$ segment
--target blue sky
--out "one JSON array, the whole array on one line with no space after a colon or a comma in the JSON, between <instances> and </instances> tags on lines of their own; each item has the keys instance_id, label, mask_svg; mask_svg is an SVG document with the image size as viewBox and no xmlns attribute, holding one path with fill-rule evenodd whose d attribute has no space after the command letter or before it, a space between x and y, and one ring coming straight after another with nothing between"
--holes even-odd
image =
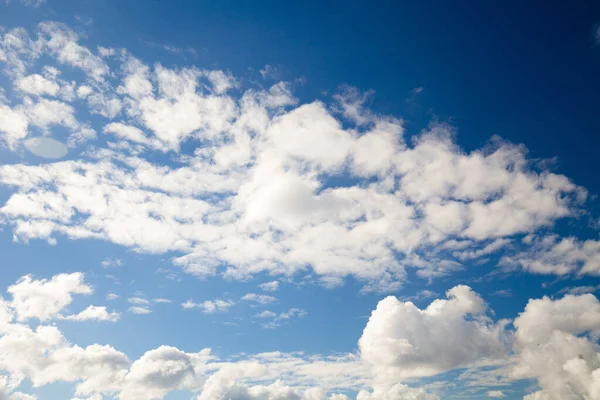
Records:
<instances>
[{"instance_id":1,"label":"blue sky","mask_svg":"<svg viewBox=\"0 0 600 400\"><path fill-rule=\"evenodd\" d=\"M0 4L0 247L2 258L0 317L0 400L55 399L339 400L522 399L600 399L600 303L599 172L600 8L598 4L427 2L412 4L229 2L10 1Z\"/></svg>"}]
</instances>

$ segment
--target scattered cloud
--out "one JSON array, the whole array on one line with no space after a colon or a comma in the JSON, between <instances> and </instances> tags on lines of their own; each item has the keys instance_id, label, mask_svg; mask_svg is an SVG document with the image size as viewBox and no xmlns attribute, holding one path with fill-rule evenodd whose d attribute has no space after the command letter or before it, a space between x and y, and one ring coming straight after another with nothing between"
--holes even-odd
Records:
<instances>
[{"instance_id":1,"label":"scattered cloud","mask_svg":"<svg viewBox=\"0 0 600 400\"><path fill-rule=\"evenodd\" d=\"M82 311L77 314L71 315L64 317L65 320L82 321L92 320L101 321L106 321L115 322L120 318L120 314L115 312L108 312L106 307L102 306L95 306L91 305Z\"/></svg>"},{"instance_id":2,"label":"scattered cloud","mask_svg":"<svg viewBox=\"0 0 600 400\"><path fill-rule=\"evenodd\" d=\"M16 311L18 320L23 321L34 318L43 321L47 321L57 316L66 307L72 302L72 295L77 294L88 295L92 293L92 288L84 282L84 274L77 271L76 273L56 275L49 280L45 279L35 280L31 275L27 275L21 278L14 284L8 287L8 291L12 297L11 305Z\"/></svg>"},{"instance_id":3,"label":"scattered cloud","mask_svg":"<svg viewBox=\"0 0 600 400\"><path fill-rule=\"evenodd\" d=\"M543 237L536 237L529 235L523 239L529 245L526 251L513 255L506 255L502 257L501 264L507 267L519 267L527 271L540 274L564 275L574 273L581 275L600 275L600 240L588 240L582 241L573 237L560 238L557 234Z\"/></svg>"},{"instance_id":4,"label":"scattered cloud","mask_svg":"<svg viewBox=\"0 0 600 400\"><path fill-rule=\"evenodd\" d=\"M123 265L123 263L121 259L113 257L108 257L102 261L101 264L103 268L119 267Z\"/></svg>"},{"instance_id":5,"label":"scattered cloud","mask_svg":"<svg viewBox=\"0 0 600 400\"><path fill-rule=\"evenodd\" d=\"M266 282L259 285L259 288L264 291L269 292L273 292L278 290L279 288L279 281L269 281L271 282Z\"/></svg>"},{"instance_id":6,"label":"scattered cloud","mask_svg":"<svg viewBox=\"0 0 600 400\"><path fill-rule=\"evenodd\" d=\"M302 318L308 314L305 309L294 308L290 308L288 311L282 312L278 314L269 310L266 310L256 315L256 318L265 319L269 319L270 321L261 324L262 328L273 329L280 327L284 323L292 319L297 318Z\"/></svg>"},{"instance_id":7,"label":"scattered cloud","mask_svg":"<svg viewBox=\"0 0 600 400\"><path fill-rule=\"evenodd\" d=\"M227 279L245 279L261 273L289 276L308 267L325 287L340 286L349 275L364 283L364 292L397 290L407 277L406 268L417 268L417 276L430 281L465 268L464 261L477 262L499 251L515 253L503 260L536 273L537 268L520 254L528 247L516 237L552 226L558 219L575 216L587 193L564 176L553 173L528 158L525 148L494 138L482 149L465 152L454 142L454 127L434 123L413 139L406 141L403 120L373 112L366 107L372 95L344 85L334 96L333 105L317 101L300 104L289 83L279 82L265 89L247 88L227 71L145 64L127 51L100 47L92 51L83 45L80 36L61 23L43 22L29 37L16 30L3 32L0 40L4 69L20 96L15 103L0 102L0 142L17 151L30 137L32 129L42 129L49 139L63 140L75 149L72 160L34 165L19 163L0 166L0 184L13 190L0 210L3 222L10 226L17 241L40 239L55 242L57 237L104 240L147 254L173 254L173 264L198 277L220 274ZM561 273L594 273L593 241L575 244L574 266L555 270ZM100 134L109 147L81 154L78 149ZM80 71L86 79L63 81L59 74L66 66ZM57 126L68 130L66 137L52 137ZM194 157L180 155L181 145L189 145ZM91 126L88 116L93 113L100 122ZM41 56L48 60L43 68L36 65ZM272 68L265 67L263 74L272 74ZM165 156L146 157L155 152Z\"/></svg>"},{"instance_id":8,"label":"scattered cloud","mask_svg":"<svg viewBox=\"0 0 600 400\"><path fill-rule=\"evenodd\" d=\"M598 360L600 355L597 338L600 333L600 302L593 294L584 294L579 296L567 295L560 299L554 300L547 297L540 299L529 300L524 312L519 315L513 323L516 328L515 339L515 346L519 353L519 360L513 371L513 377L520 379L536 379L541 389L524 398L528 400L544 399L553 400L572 398L593 398L596 392L597 378L600 368Z\"/></svg>"},{"instance_id":9,"label":"scattered cloud","mask_svg":"<svg viewBox=\"0 0 600 400\"><path fill-rule=\"evenodd\" d=\"M140 306L133 306L128 309L129 311L130 312L134 314L148 314L152 312L149 308L144 307Z\"/></svg>"},{"instance_id":10,"label":"scattered cloud","mask_svg":"<svg viewBox=\"0 0 600 400\"><path fill-rule=\"evenodd\" d=\"M271 65L268 64L264 66L264 68L259 70L260 74L262 75L263 79L268 79L277 80L281 79L281 71L277 68Z\"/></svg>"},{"instance_id":11,"label":"scattered cloud","mask_svg":"<svg viewBox=\"0 0 600 400\"><path fill-rule=\"evenodd\" d=\"M140 305L144 305L145 306L150 305L150 301L147 300L143 298L137 297L133 297L128 299L128 302L132 304Z\"/></svg>"},{"instance_id":12,"label":"scattered cloud","mask_svg":"<svg viewBox=\"0 0 600 400\"><path fill-rule=\"evenodd\" d=\"M274 297L269 295L250 293L244 295L241 299L241 300L249 302L256 303L263 305L271 304L275 302L277 302L277 298Z\"/></svg>"},{"instance_id":13,"label":"scattered cloud","mask_svg":"<svg viewBox=\"0 0 600 400\"><path fill-rule=\"evenodd\" d=\"M185 309L191 309L196 308L201 309L203 313L208 314L219 312L225 312L229 310L229 308L233 306L235 302L228 300L214 299L216 300L207 300L201 303L195 303L189 299L180 306Z\"/></svg>"}]
</instances>

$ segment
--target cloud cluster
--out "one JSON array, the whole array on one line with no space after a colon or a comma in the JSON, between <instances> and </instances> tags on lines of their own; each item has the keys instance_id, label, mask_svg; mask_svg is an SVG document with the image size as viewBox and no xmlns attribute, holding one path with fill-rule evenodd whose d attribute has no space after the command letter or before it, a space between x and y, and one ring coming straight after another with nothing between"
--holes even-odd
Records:
<instances>
[{"instance_id":1,"label":"cloud cluster","mask_svg":"<svg viewBox=\"0 0 600 400\"><path fill-rule=\"evenodd\" d=\"M200 303L194 303L193 301L189 300L181 304L183 309L191 309L196 308L201 309L203 313L207 314L211 314L217 312L225 312L236 303L234 301L230 300L214 299L216 300L207 300Z\"/></svg>"},{"instance_id":2,"label":"cloud cluster","mask_svg":"<svg viewBox=\"0 0 600 400\"><path fill-rule=\"evenodd\" d=\"M542 389L525 397L529 400L589 399L593 400L600 399L600 348L597 342L600 332L600 301L590 293L578 296L568 295L555 301L547 297L535 300L530 300L525 309L514 322L516 329L516 346L519 352L519 362L513 371L516 378L535 378Z\"/></svg>"},{"instance_id":3,"label":"cloud cluster","mask_svg":"<svg viewBox=\"0 0 600 400\"><path fill-rule=\"evenodd\" d=\"M364 108L366 96L347 86L328 104L318 101L298 105L291 83L280 82L266 88L246 87L227 73L190 67L148 66L125 50L98 49L97 54L81 44L80 37L63 24L48 22L39 24L35 38L22 29L7 30L0 38L0 62L13 83L13 103L0 102L0 140L15 150L38 129L48 134L51 126L63 126L70 133L63 139L75 147L93 143L99 131L108 147L91 147L74 160L37 165L17 164L0 166L0 183L16 189L0 210L1 221L12 226L16 240L45 239L54 243L57 237L102 239L146 253L176 252L174 263L195 276L219 274L238 280L261 272L290 275L310 268L326 282L340 282L350 274L366 282L365 290L396 290L405 278L407 267L417 268L417 275L430 280L463 268L463 261L487 256L514 242L511 237L552 225L557 219L574 215L577 206L585 197L585 190L527 158L525 148L493 139L487 147L467 153L455 144L453 127L434 124L407 143L401 119L376 114ZM98 126L92 126L80 116L80 109L99 116ZM43 56L55 61L40 70L35 61ZM148 157L158 151L167 157ZM459 251L448 246L460 242Z\"/></svg>"},{"instance_id":4,"label":"cloud cluster","mask_svg":"<svg viewBox=\"0 0 600 400\"><path fill-rule=\"evenodd\" d=\"M446 293L447 299L435 299L426 309L421 310L411 302L402 302L391 296L381 301L371 316L359 341L359 347L362 358L371 363L381 377L393 382L401 378L429 376L489 359L495 362L507 354L507 340L505 328L508 321L493 322L485 315L486 305L482 298L468 286L460 285L451 289Z\"/></svg>"},{"instance_id":5,"label":"cloud cluster","mask_svg":"<svg viewBox=\"0 0 600 400\"><path fill-rule=\"evenodd\" d=\"M24 321L35 317L41 321L47 321L56 316L67 306L71 303L73 294L92 294L92 288L84 282L84 275L81 273L74 273L70 274L60 274L55 276L50 280L35 280L28 274L7 289L13 299L11 303L16 312L19 321Z\"/></svg>"},{"instance_id":6,"label":"cloud cluster","mask_svg":"<svg viewBox=\"0 0 600 400\"><path fill-rule=\"evenodd\" d=\"M600 275L600 240L580 240L574 237L561 238L556 235L534 238L527 235L522 241L530 247L521 253L514 255L507 255L502 258L501 264L509 267L516 266L533 273L544 274L564 275L574 273L581 275Z\"/></svg>"},{"instance_id":7,"label":"cloud cluster","mask_svg":"<svg viewBox=\"0 0 600 400\"><path fill-rule=\"evenodd\" d=\"M518 379L533 379L539 384L539 390L525 397L529 399L600 399L600 347L597 342L600 332L600 302L593 294L567 295L558 299L543 298L530 300L525 309L513 322L514 332L505 320L493 321L485 301L468 286L458 285L448 291L445 299L435 299L424 310L390 296L381 300L372 314L358 342L358 353L326 356L275 352L236 356L228 360L219 360L208 348L196 353L188 353L173 347L163 346L146 352L139 359L132 361L123 353L108 345L92 344L84 348L70 343L56 326L42 324L50 320L115 320L120 314L108 312L105 307L90 306L81 312L63 318L61 313L70 303L72 294L87 294L90 289L80 272L39 280L26 276L7 289L13 300L0 299L0 370L8 375L2 382L6 396L12 399L27 398L17 390L24 378L37 387L56 382L72 382L75 386L75 396L86 398L102 395L115 395L120 399L160 399L174 390L186 390L196 393L199 400L209 400L227 397L249 400L272 399L301 400L346 400L346 396L331 394L337 391L356 391L359 400L430 400L439 398L439 392L406 385L406 379L438 375L446 371L467 368L458 378L468 387L484 389L488 397L501 398L504 394L501 388ZM284 313L262 312L257 317L275 322L302 315L303 310L292 309ZM145 304L142 298L131 298L133 304ZM26 324L33 318L43 322L34 326ZM220 308L214 300L214 311Z\"/></svg>"}]
</instances>

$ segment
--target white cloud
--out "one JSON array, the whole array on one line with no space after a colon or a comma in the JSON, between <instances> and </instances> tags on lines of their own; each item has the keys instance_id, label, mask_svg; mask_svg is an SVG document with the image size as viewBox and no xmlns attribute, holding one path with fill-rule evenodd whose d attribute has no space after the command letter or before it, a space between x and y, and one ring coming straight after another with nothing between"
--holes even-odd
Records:
<instances>
[{"instance_id":1,"label":"white cloud","mask_svg":"<svg viewBox=\"0 0 600 400\"><path fill-rule=\"evenodd\" d=\"M240 300L256 303L263 305L270 304L275 302L278 300L274 297L269 295L257 294L253 293L249 293L244 295Z\"/></svg>"},{"instance_id":2,"label":"white cloud","mask_svg":"<svg viewBox=\"0 0 600 400\"><path fill-rule=\"evenodd\" d=\"M151 302L147 300L139 297L133 297L128 299L128 302L133 304L140 305L149 305L150 303Z\"/></svg>"},{"instance_id":3,"label":"white cloud","mask_svg":"<svg viewBox=\"0 0 600 400\"><path fill-rule=\"evenodd\" d=\"M68 320L81 321L93 320L100 321L106 321L115 322L120 318L120 314L115 312L108 312L106 307L102 306L97 306L90 305L86 309L82 311L77 314L65 316L64 319Z\"/></svg>"},{"instance_id":4,"label":"white cloud","mask_svg":"<svg viewBox=\"0 0 600 400\"><path fill-rule=\"evenodd\" d=\"M260 74L262 75L263 79L272 79L277 80L281 78L281 72L275 67L271 65L267 64L263 68L259 70Z\"/></svg>"},{"instance_id":5,"label":"white cloud","mask_svg":"<svg viewBox=\"0 0 600 400\"><path fill-rule=\"evenodd\" d=\"M190 300L188 300L180 305L185 309L190 309L197 308L201 309L203 313L209 314L217 312L224 312L228 311L231 306L235 305L235 302L228 300L214 299L216 300L207 300L200 303L196 303Z\"/></svg>"},{"instance_id":6,"label":"white cloud","mask_svg":"<svg viewBox=\"0 0 600 400\"><path fill-rule=\"evenodd\" d=\"M496 398L501 398L505 397L504 393L500 390L492 390L494 391L489 391L486 393L487 397Z\"/></svg>"},{"instance_id":7,"label":"white cloud","mask_svg":"<svg viewBox=\"0 0 600 400\"><path fill-rule=\"evenodd\" d=\"M12 109L6 105L0 104L0 133L2 134L1 138L3 142L7 144L9 148L14 148L19 141L27 136L29 122L25 114L20 110L16 109Z\"/></svg>"},{"instance_id":8,"label":"white cloud","mask_svg":"<svg viewBox=\"0 0 600 400\"><path fill-rule=\"evenodd\" d=\"M117 122L115 123L110 123L104 127L104 133L108 133L113 134L123 139L137 143L144 144L149 142L143 131L136 127Z\"/></svg>"},{"instance_id":9,"label":"white cloud","mask_svg":"<svg viewBox=\"0 0 600 400\"><path fill-rule=\"evenodd\" d=\"M525 397L529 400L540 399L549 400L591 398L600 399L600 349L597 343L597 339L600 332L600 301L590 293L579 296L567 295L560 299L552 300L547 297L529 301L525 309L514 322L516 329L516 341L515 346L518 352L519 360L513 371L514 378L535 378L542 390Z\"/></svg>"},{"instance_id":10,"label":"white cloud","mask_svg":"<svg viewBox=\"0 0 600 400\"><path fill-rule=\"evenodd\" d=\"M153 299L153 302L157 303L168 304L172 303L172 300L164 298L157 298Z\"/></svg>"},{"instance_id":11,"label":"white cloud","mask_svg":"<svg viewBox=\"0 0 600 400\"><path fill-rule=\"evenodd\" d=\"M270 321L261 324L262 327L268 329L274 329L279 327L290 320L296 318L302 318L308 314L305 309L295 308L290 308L288 311L282 312L278 314L269 310L266 310L260 313L255 316L257 318L266 319L270 319Z\"/></svg>"},{"instance_id":12,"label":"white cloud","mask_svg":"<svg viewBox=\"0 0 600 400\"><path fill-rule=\"evenodd\" d=\"M413 388L403 384L394 384L396 385L376 386L374 390L370 392L363 390L358 393L357 400L439 400L439 397L426 391L422 388Z\"/></svg>"},{"instance_id":13,"label":"white cloud","mask_svg":"<svg viewBox=\"0 0 600 400\"><path fill-rule=\"evenodd\" d=\"M562 275L569 274L574 272L580 275L600 275L600 240L587 240L583 241L573 237L560 238L558 235L550 235L545 237L526 238L528 247L527 250L515 255L506 255L500 262L506 266L517 266L532 273Z\"/></svg>"},{"instance_id":14,"label":"white cloud","mask_svg":"<svg viewBox=\"0 0 600 400\"><path fill-rule=\"evenodd\" d=\"M391 379L426 376L430 376L487 359L495 360L506 355L504 327L507 321L491 322L485 315L486 305L482 298L466 286L460 285L451 289L446 293L448 300L439 299L434 301L423 311L410 302L403 303L391 296L379 302L376 310L372 314L359 341L361 356L372 365L381 376L387 375Z\"/></svg>"},{"instance_id":15,"label":"white cloud","mask_svg":"<svg viewBox=\"0 0 600 400\"><path fill-rule=\"evenodd\" d=\"M22 277L14 284L8 287L8 291L12 296L11 304L16 311L18 320L22 321L33 318L37 318L41 321L46 321L56 316L67 306L71 303L73 294L92 294L92 288L84 282L84 274L79 272L74 273L54 275L50 280L35 280L29 275Z\"/></svg>"},{"instance_id":16,"label":"white cloud","mask_svg":"<svg viewBox=\"0 0 600 400\"><path fill-rule=\"evenodd\" d=\"M50 80L43 76L38 74L33 74L19 79L16 83L17 88L21 91L25 93L38 96L43 95L56 96L60 90L60 86L54 81Z\"/></svg>"},{"instance_id":17,"label":"white cloud","mask_svg":"<svg viewBox=\"0 0 600 400\"><path fill-rule=\"evenodd\" d=\"M90 94L86 96L86 98L91 112L101 115L109 119L113 119L118 116L121 112L122 108L122 104L120 99L116 97L108 96L101 92L97 93Z\"/></svg>"},{"instance_id":18,"label":"white cloud","mask_svg":"<svg viewBox=\"0 0 600 400\"><path fill-rule=\"evenodd\" d=\"M24 101L23 111L27 116L29 120L32 124L41 128L46 129L54 125L59 125L67 127L74 130L80 127L75 115L75 109L71 106L63 102L56 100L52 100L41 98L35 102L29 101Z\"/></svg>"},{"instance_id":19,"label":"white cloud","mask_svg":"<svg viewBox=\"0 0 600 400\"><path fill-rule=\"evenodd\" d=\"M116 294L112 293L109 293L106 297L107 300L115 300L120 298L120 296Z\"/></svg>"},{"instance_id":20,"label":"white cloud","mask_svg":"<svg viewBox=\"0 0 600 400\"><path fill-rule=\"evenodd\" d=\"M161 399L168 393L173 390L186 387L186 383L191 382L195 379L194 363L193 356L185 353L176 348L167 346L162 346L158 348L147 352L132 364L130 369L125 378L125 382L124 387L117 398L124 400L144 400Z\"/></svg>"},{"instance_id":21,"label":"white cloud","mask_svg":"<svg viewBox=\"0 0 600 400\"><path fill-rule=\"evenodd\" d=\"M104 268L119 267L123 265L123 263L121 259L113 257L106 257L101 263L102 267Z\"/></svg>"},{"instance_id":22,"label":"white cloud","mask_svg":"<svg viewBox=\"0 0 600 400\"><path fill-rule=\"evenodd\" d=\"M20 2L27 6L31 6L35 8L36 8L45 3L47 1L45 0L20 0Z\"/></svg>"},{"instance_id":23,"label":"white cloud","mask_svg":"<svg viewBox=\"0 0 600 400\"><path fill-rule=\"evenodd\" d=\"M269 310L265 310L260 313L256 315L256 317L261 318L273 318L277 317L277 314Z\"/></svg>"},{"instance_id":24,"label":"white cloud","mask_svg":"<svg viewBox=\"0 0 600 400\"><path fill-rule=\"evenodd\" d=\"M149 309L145 307L139 306L133 306L128 309L129 311L130 312L134 314L142 314L140 315L147 314L151 313L153 312Z\"/></svg>"},{"instance_id":25,"label":"white cloud","mask_svg":"<svg viewBox=\"0 0 600 400\"><path fill-rule=\"evenodd\" d=\"M11 395L10 400L36 400L38 399L37 396L29 394L18 392L16 392Z\"/></svg>"},{"instance_id":26,"label":"white cloud","mask_svg":"<svg viewBox=\"0 0 600 400\"><path fill-rule=\"evenodd\" d=\"M269 281L271 282L266 282L258 285L261 290L269 292L277 291L279 288L279 281Z\"/></svg>"},{"instance_id":27,"label":"white cloud","mask_svg":"<svg viewBox=\"0 0 600 400\"><path fill-rule=\"evenodd\" d=\"M366 106L368 95L347 86L337 97L337 105L314 102L299 104L289 83L281 82L263 90L246 88L227 72L144 64L124 50L92 52L81 44L79 36L60 23L41 23L34 41L23 28L4 32L0 44L3 64L14 86L36 93L53 94L57 83L59 99L23 98L23 104L0 105L0 139L15 151L31 126L46 130L58 125L70 130L68 144L74 147L95 137L97 130L109 135L108 148L94 148L79 159L39 165L16 164L0 166L0 183L13 188L0 212L3 223L11 226L16 240L41 239L55 243L57 234L73 239L100 239L146 253L174 253L173 263L198 276L219 274L232 279L245 279L261 273L290 276L309 267L317 276L314 280L332 288L351 275L365 283L365 291L397 291L406 277L405 267L416 267L418 277L431 280L465 268L459 261L482 258L498 250L521 246L514 236L551 226L559 218L574 216L585 191L566 178L528 160L524 148L494 139L487 147L466 153L454 141L454 128L434 123L407 144L401 119L372 113ZM120 120L96 127L82 120L72 104L81 104L82 111ZM68 83L58 79L59 73L72 67L81 70L86 76ZM34 61L43 55L51 66L40 69ZM167 153L162 157L141 157L155 150ZM184 142L190 151L187 155L177 153ZM112 70L102 57L116 55L111 61Z\"/></svg>"},{"instance_id":28,"label":"white cloud","mask_svg":"<svg viewBox=\"0 0 600 400\"><path fill-rule=\"evenodd\" d=\"M81 69L93 79L101 82L109 72L109 68L100 57L93 55L90 50L78 43L79 37L70 29L66 25L55 22L44 22L39 24L39 31L44 40L44 44L52 55L60 62Z\"/></svg>"}]
</instances>

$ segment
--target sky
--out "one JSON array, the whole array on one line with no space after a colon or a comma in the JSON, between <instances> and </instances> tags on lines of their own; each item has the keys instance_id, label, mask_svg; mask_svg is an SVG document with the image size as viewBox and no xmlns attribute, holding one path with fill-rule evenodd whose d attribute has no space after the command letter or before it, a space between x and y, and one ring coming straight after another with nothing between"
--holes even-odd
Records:
<instances>
[{"instance_id":1,"label":"sky","mask_svg":"<svg viewBox=\"0 0 600 400\"><path fill-rule=\"evenodd\" d=\"M421 400L447 399L600 400L600 208L599 204L600 6L597 2L377 2L253 2L1 0L0 17L0 400L64 399L77 400Z\"/></svg>"}]
</instances>

